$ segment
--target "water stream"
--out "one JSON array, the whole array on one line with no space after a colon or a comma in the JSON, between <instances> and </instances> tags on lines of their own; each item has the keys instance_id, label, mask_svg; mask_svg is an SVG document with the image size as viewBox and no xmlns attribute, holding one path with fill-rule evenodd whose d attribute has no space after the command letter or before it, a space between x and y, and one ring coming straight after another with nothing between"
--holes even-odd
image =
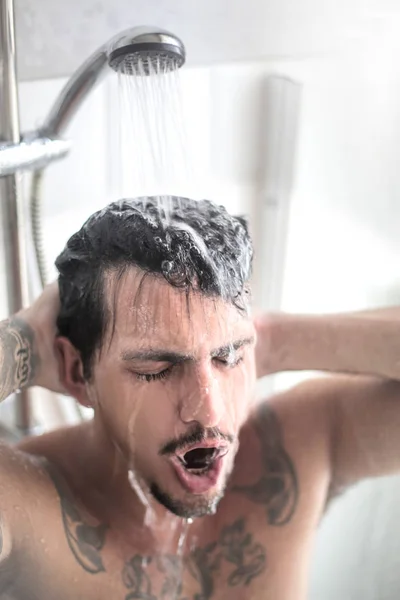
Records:
<instances>
[{"instance_id":1,"label":"water stream","mask_svg":"<svg viewBox=\"0 0 400 600\"><path fill-rule=\"evenodd\" d=\"M113 162L115 171L114 177L117 197L134 197L148 195L164 197L170 195L188 195L193 186L193 167L190 156L184 113L181 75L180 70L166 71L162 64L147 63L145 58L139 60L131 69L131 74L120 73L115 78L118 115L112 115L112 123L116 125L115 135L118 155Z\"/></svg>"},{"instance_id":2,"label":"water stream","mask_svg":"<svg viewBox=\"0 0 400 600\"><path fill-rule=\"evenodd\" d=\"M179 71L162 72L154 65L138 61L134 75L116 75L118 113L112 116L117 141L114 165L114 192L116 197L156 196L168 215L171 196L197 197L192 192L195 178L188 145L182 101L182 89ZM128 426L130 439L132 439L132 462L128 474L129 482L144 508L143 526L155 534L161 531L162 547L156 558L161 561L175 560L176 570L173 597L179 599L190 529L193 519L180 519L173 516L163 524L158 523L154 502L150 492L137 475L134 468L135 456L134 424L139 409L138 405ZM190 227L180 223L179 227L190 239L199 254L207 256L209 261L215 266L203 239ZM237 419L235 403L231 405L229 417L234 424ZM204 335L208 335L209 324L205 310L204 319ZM231 283L234 276L230 272L221 283L227 285L228 278ZM217 498L210 512L216 512ZM191 536L189 552L195 542ZM235 354L233 347L230 353L233 361ZM148 568L143 558L142 569ZM204 392L208 395L209 389L205 388ZM232 397L235 392L232 388Z\"/></svg>"}]
</instances>

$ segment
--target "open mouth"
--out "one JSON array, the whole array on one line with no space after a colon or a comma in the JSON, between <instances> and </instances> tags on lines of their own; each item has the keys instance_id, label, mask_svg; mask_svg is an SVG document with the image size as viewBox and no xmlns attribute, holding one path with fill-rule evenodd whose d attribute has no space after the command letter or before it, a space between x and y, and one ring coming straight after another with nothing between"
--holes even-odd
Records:
<instances>
[{"instance_id":1,"label":"open mouth","mask_svg":"<svg viewBox=\"0 0 400 600\"><path fill-rule=\"evenodd\" d=\"M176 453L172 460L178 478L182 484L189 492L200 494L206 492L217 484L222 468L223 462L223 458L227 453L229 449L227 445L210 445L205 443L194 446L182 453Z\"/></svg>"},{"instance_id":2,"label":"open mouth","mask_svg":"<svg viewBox=\"0 0 400 600\"><path fill-rule=\"evenodd\" d=\"M181 462L184 468L195 474L201 475L210 469L213 465L215 461L222 454L217 447L207 448L199 447L187 452L182 456L178 456L178 458Z\"/></svg>"}]
</instances>

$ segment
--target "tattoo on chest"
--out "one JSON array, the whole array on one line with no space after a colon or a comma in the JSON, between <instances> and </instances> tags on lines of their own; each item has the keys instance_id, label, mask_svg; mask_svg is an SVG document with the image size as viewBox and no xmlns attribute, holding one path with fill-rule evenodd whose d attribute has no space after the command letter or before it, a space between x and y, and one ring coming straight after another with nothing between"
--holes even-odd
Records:
<instances>
[{"instance_id":1,"label":"tattoo on chest","mask_svg":"<svg viewBox=\"0 0 400 600\"><path fill-rule=\"evenodd\" d=\"M292 519L298 503L299 489L297 474L293 462L285 449L282 430L279 420L270 406L264 403L260 408L255 421L255 429L260 442L263 467L263 472L260 478L252 484L234 487L234 491L243 494L256 503L265 506L268 523L275 526L282 526L288 523Z\"/></svg>"},{"instance_id":2,"label":"tattoo on chest","mask_svg":"<svg viewBox=\"0 0 400 600\"><path fill-rule=\"evenodd\" d=\"M246 529L245 519L238 519L233 524L224 527L217 541L211 543L205 546L199 546L195 548L186 556L182 558L178 556L164 555L153 557L136 554L125 564L123 572L123 582L128 591L125 600L169 600L173 598L177 600L210 600L214 592L216 580L221 584L231 587L242 586L247 586L266 569L266 553L264 547L253 539L253 534ZM181 583L185 572L190 574L192 580L196 582L197 591L190 597L184 594Z\"/></svg>"},{"instance_id":3,"label":"tattoo on chest","mask_svg":"<svg viewBox=\"0 0 400 600\"><path fill-rule=\"evenodd\" d=\"M197 545L185 556L169 554L149 555L135 554L123 565L122 582L127 591L124 600L211 600L216 584L230 587L247 586L266 570L267 562L265 548L246 527L246 519L240 518L223 528L217 540L204 546ZM82 517L63 479L51 465L46 464L46 470L50 475L60 497L63 524L68 544L76 560L85 571L92 574L98 574L105 571L102 554L107 529L105 525L89 525ZM196 590L193 596L185 595L181 583L187 574Z\"/></svg>"},{"instance_id":4,"label":"tattoo on chest","mask_svg":"<svg viewBox=\"0 0 400 600\"><path fill-rule=\"evenodd\" d=\"M246 518L240 518L223 528L217 540L205 546L196 546L184 557L169 554L149 555L134 554L123 566L122 582L126 590L125 600L211 600L216 586L247 586L267 569L266 549L255 538L254 534L246 528ZM299 490L295 467L284 446L282 430L278 419L270 407L263 405L254 427L260 442L264 471L258 481L248 485L235 487L234 492L243 494L255 503L265 506L268 523L277 526L285 525L293 518L298 502ZM53 468L47 467L60 498L63 524L68 544L76 560L85 571L92 574L97 574L105 571L102 555L107 529L104 524L92 525L85 521L64 481ZM181 583L188 576L197 590L194 595L186 596Z\"/></svg>"},{"instance_id":5,"label":"tattoo on chest","mask_svg":"<svg viewBox=\"0 0 400 600\"><path fill-rule=\"evenodd\" d=\"M88 524L83 518L75 503L73 498L63 479L52 466L46 463L46 469L50 476L56 488L60 499L62 519L64 529L68 544L75 558L82 568L87 572L93 574L104 572L105 570L101 554L105 541L107 526L103 524L95 525Z\"/></svg>"},{"instance_id":6,"label":"tattoo on chest","mask_svg":"<svg viewBox=\"0 0 400 600\"><path fill-rule=\"evenodd\" d=\"M34 334L30 327L21 319L17 317L13 317L12 319L0 324L0 399L4 399L16 389L23 388L30 384L34 377L38 362L38 358L35 354L34 349Z\"/></svg>"}]
</instances>

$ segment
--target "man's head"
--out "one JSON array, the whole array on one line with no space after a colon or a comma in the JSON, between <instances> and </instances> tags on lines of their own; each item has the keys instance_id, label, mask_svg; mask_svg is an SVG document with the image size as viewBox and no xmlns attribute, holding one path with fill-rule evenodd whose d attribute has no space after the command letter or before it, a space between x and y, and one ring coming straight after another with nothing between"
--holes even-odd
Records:
<instances>
[{"instance_id":1,"label":"man's head","mask_svg":"<svg viewBox=\"0 0 400 600\"><path fill-rule=\"evenodd\" d=\"M91 405L105 432L123 454L129 467L146 483L156 498L170 510L182 516L202 515L212 510L223 491L225 482L233 463L238 433L248 411L255 379L253 350L254 330L249 314L248 284L251 270L252 247L245 220L231 216L222 208L208 201L195 201L175 197L167 199L149 198L120 201L93 215L71 239L56 262L59 273L61 308L58 325L64 357L66 388L82 403Z\"/></svg>"}]
</instances>

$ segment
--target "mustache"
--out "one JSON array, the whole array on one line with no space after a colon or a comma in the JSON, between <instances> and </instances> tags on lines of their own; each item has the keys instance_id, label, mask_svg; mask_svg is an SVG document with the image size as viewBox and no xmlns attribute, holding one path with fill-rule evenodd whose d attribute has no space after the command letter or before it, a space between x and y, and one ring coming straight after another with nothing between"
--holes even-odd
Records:
<instances>
[{"instance_id":1,"label":"mustache","mask_svg":"<svg viewBox=\"0 0 400 600\"><path fill-rule=\"evenodd\" d=\"M212 428L205 428L199 425L190 432L183 434L179 437L166 443L159 452L159 454L164 456L173 454L180 450L181 450L190 445L203 442L206 440L222 440L230 443L234 443L234 436L229 434L225 434L216 427Z\"/></svg>"}]
</instances>

